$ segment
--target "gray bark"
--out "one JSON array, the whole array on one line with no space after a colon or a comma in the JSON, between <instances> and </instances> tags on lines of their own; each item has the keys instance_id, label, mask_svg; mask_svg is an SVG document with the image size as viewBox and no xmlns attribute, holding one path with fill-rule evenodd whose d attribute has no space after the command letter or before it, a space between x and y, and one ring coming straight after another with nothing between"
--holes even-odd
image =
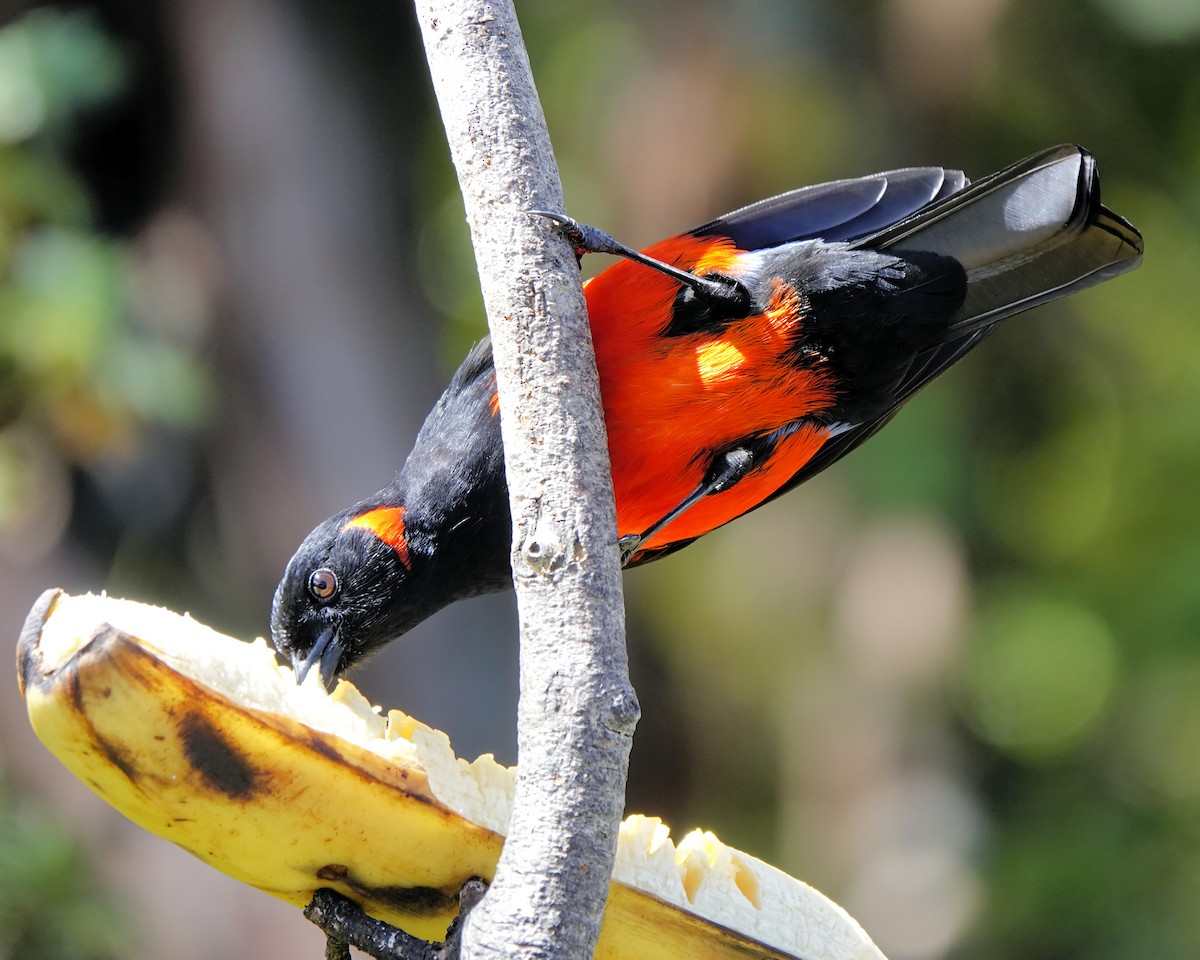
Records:
<instances>
[{"instance_id":1,"label":"gray bark","mask_svg":"<svg viewBox=\"0 0 1200 960\"><path fill-rule=\"evenodd\" d=\"M527 210L563 208L561 184L514 10L509 0L417 0L416 6L432 75L466 206L493 341L514 531L512 558L521 629L520 703L518 713L518 781L513 819L494 882L466 925L462 951L468 957L590 957L595 948L613 864L637 704L628 676L613 494L597 374L578 270L569 246Z\"/></svg>"}]
</instances>

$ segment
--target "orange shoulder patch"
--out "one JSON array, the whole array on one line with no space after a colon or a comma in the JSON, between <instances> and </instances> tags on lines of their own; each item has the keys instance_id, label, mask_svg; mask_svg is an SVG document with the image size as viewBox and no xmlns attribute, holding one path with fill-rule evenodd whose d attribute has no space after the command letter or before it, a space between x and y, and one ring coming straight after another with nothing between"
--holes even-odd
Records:
<instances>
[{"instance_id":1,"label":"orange shoulder patch","mask_svg":"<svg viewBox=\"0 0 1200 960\"><path fill-rule=\"evenodd\" d=\"M360 528L369 531L381 541L393 549L406 569L411 569L411 565L404 524L405 508L401 506L386 507L372 509L346 522L342 529Z\"/></svg>"},{"instance_id":2,"label":"orange shoulder patch","mask_svg":"<svg viewBox=\"0 0 1200 960\"><path fill-rule=\"evenodd\" d=\"M489 398L489 408L492 416L498 416L500 407L497 385L497 377L495 373L489 379L487 385L491 392Z\"/></svg>"}]
</instances>

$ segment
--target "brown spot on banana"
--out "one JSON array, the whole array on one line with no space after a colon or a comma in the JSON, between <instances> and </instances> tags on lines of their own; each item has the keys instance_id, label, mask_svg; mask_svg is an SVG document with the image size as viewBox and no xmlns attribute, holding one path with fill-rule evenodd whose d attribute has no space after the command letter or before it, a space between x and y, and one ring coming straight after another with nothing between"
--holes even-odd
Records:
<instances>
[{"instance_id":1,"label":"brown spot on banana","mask_svg":"<svg viewBox=\"0 0 1200 960\"><path fill-rule=\"evenodd\" d=\"M260 778L254 766L200 713L186 713L179 723L180 742L189 763L200 775L209 787L235 800L243 801L252 798L258 789Z\"/></svg>"},{"instance_id":2,"label":"brown spot on banana","mask_svg":"<svg viewBox=\"0 0 1200 960\"><path fill-rule=\"evenodd\" d=\"M431 915L438 916L457 909L460 884L449 890L425 886L375 886L364 883L346 866L341 864L326 864L316 871L315 876L325 883L336 883L348 891L351 898L363 903L383 904L392 909L413 916Z\"/></svg>"}]
</instances>

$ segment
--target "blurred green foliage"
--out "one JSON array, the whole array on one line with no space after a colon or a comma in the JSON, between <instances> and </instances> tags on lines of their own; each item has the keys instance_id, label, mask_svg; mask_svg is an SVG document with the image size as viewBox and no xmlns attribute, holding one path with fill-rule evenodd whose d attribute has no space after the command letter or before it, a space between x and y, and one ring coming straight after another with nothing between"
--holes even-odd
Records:
<instances>
[{"instance_id":1,"label":"blurred green foliage","mask_svg":"<svg viewBox=\"0 0 1200 960\"><path fill-rule=\"evenodd\" d=\"M79 13L64 15L54 11L34 11L0 33L0 139L12 144L45 137L62 147L79 110L102 104L120 92L125 77L124 60L90 17Z\"/></svg>"},{"instance_id":2,"label":"blurred green foliage","mask_svg":"<svg viewBox=\"0 0 1200 960\"><path fill-rule=\"evenodd\" d=\"M1029 761L1061 757L1090 740L1106 714L1113 691L1117 665L1114 640L1106 624L1090 609L1061 600L1040 598L1024 584L1011 596L982 605L977 614L977 635L971 638L963 673L964 711L981 736L1014 757Z\"/></svg>"},{"instance_id":3,"label":"blurred green foliage","mask_svg":"<svg viewBox=\"0 0 1200 960\"><path fill-rule=\"evenodd\" d=\"M59 528L52 523L39 538L24 521L29 515L65 515L67 506L52 501L64 496L64 472L102 468L105 463L136 456L145 434L160 425L186 428L201 422L211 405L211 389L193 343L172 334L139 308L135 292L141 269L126 241L101 234L94 225L89 190L69 162L77 123L121 93L126 75L122 54L87 13L36 9L0 30L0 539L9 541L8 554L37 553L54 542Z\"/></svg>"},{"instance_id":4,"label":"blurred green foliage","mask_svg":"<svg viewBox=\"0 0 1200 960\"><path fill-rule=\"evenodd\" d=\"M192 345L173 341L137 316L131 289L138 273L127 241L102 234L93 223L92 197L69 157L79 122L121 94L126 80L125 58L92 17L82 12L36 9L0 28L0 558L9 563L32 563L56 544L70 522L73 472L102 471L111 463L139 455L145 434L159 426L190 427L201 421L209 405L209 385ZM73 829L0 783L0 957L27 960L100 960L126 955L132 942L130 924L105 887Z\"/></svg>"},{"instance_id":5,"label":"blurred green foliage","mask_svg":"<svg viewBox=\"0 0 1200 960\"><path fill-rule=\"evenodd\" d=\"M0 783L0 957L4 960L103 960L124 956L130 941L129 920L107 894L82 845L62 823L27 800L18 800Z\"/></svg>"}]
</instances>

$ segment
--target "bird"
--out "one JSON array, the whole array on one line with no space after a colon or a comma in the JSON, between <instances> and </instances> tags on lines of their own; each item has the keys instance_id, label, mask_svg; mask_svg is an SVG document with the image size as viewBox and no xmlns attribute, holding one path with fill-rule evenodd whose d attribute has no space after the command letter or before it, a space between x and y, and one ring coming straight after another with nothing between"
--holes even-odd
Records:
<instances>
[{"instance_id":1,"label":"bird","mask_svg":"<svg viewBox=\"0 0 1200 960\"><path fill-rule=\"evenodd\" d=\"M911 167L800 188L744 207L638 252L561 214L540 212L573 243L576 253L608 252L621 258L584 285L607 430L622 563L631 568L662 558L783 494L841 459L881 429L917 391L988 338L1006 318L1129 271L1141 261L1144 240L1134 226L1101 204L1096 159L1081 146L1066 144L1041 151L972 184L958 169ZM420 429L410 456L386 487L317 525L288 562L271 604L271 638L301 681L315 666L326 683L443 607L460 599L511 587L511 528L493 361L486 338L470 351Z\"/></svg>"}]
</instances>

